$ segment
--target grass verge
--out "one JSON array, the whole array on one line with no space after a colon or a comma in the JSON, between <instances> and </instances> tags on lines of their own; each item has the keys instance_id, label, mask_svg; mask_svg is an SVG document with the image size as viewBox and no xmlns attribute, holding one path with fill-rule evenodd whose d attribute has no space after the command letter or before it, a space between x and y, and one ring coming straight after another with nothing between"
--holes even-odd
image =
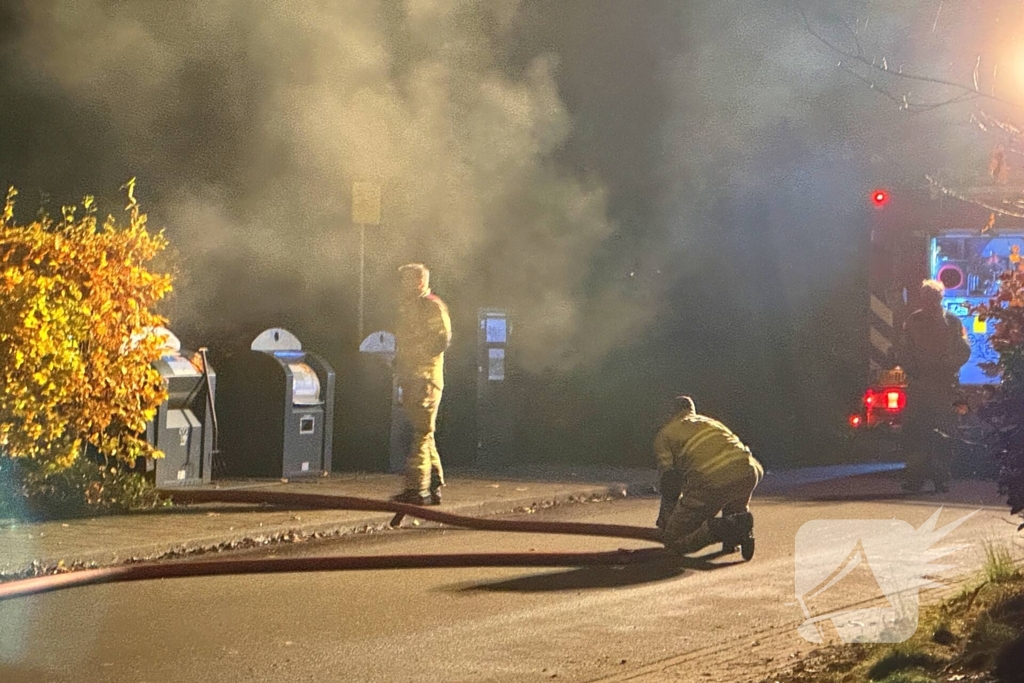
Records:
<instances>
[{"instance_id":1,"label":"grass verge","mask_svg":"<svg viewBox=\"0 0 1024 683\"><path fill-rule=\"evenodd\" d=\"M797 664L792 670L774 675L765 680L781 683L934 683L952 681L987 681L1009 683L1024 683L1024 576L1010 546L987 541L984 546L986 562L977 579L969 583L954 596L921 611L918 630L908 641L896 644L847 644L830 647Z\"/></svg>"}]
</instances>

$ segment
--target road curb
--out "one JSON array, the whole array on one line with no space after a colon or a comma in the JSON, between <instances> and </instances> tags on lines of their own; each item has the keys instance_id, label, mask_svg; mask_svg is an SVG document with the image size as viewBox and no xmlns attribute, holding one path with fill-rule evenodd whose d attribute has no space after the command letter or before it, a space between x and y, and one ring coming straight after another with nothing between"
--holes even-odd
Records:
<instances>
[{"instance_id":1,"label":"road curb","mask_svg":"<svg viewBox=\"0 0 1024 683\"><path fill-rule=\"evenodd\" d=\"M279 523L268 526L242 526L235 529L167 542L127 545L114 550L45 556L22 566L12 565L0 570L0 582L76 569L98 567L145 561L191 557L212 553L259 548L279 543L292 543L357 534L379 533L391 529L388 525L392 515L385 513L369 513L353 518L351 511L344 511L346 519L303 522L299 511L295 523ZM511 514L525 514L561 505L612 500L628 497L650 497L656 495L656 489L651 481L635 480L625 482L601 483L571 482L563 492L457 504L444 505L443 510L464 515L484 517ZM778 482L778 486L767 485L761 495L768 500L778 497L785 491L822 480L812 475L811 481ZM256 489L279 484L265 482L250 482L237 487ZM878 473L869 471L862 475L846 472L845 477L870 476ZM268 508L280 513L283 508ZM778 476L773 471L768 479ZM423 526L433 526L425 521Z\"/></svg>"}]
</instances>

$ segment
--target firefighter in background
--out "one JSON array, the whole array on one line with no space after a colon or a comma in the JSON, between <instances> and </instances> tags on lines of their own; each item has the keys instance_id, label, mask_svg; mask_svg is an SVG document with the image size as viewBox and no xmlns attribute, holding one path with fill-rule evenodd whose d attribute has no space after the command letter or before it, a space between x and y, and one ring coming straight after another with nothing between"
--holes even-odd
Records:
<instances>
[{"instance_id":1,"label":"firefighter in background","mask_svg":"<svg viewBox=\"0 0 1024 683\"><path fill-rule=\"evenodd\" d=\"M654 448L660 475L661 507L657 525L663 532L663 539L667 547L681 554L693 553L713 543L722 542L725 552L735 552L736 546L742 546L745 559L753 554L753 519L748 507L752 493L763 476L763 468L737 436L719 421L697 414L691 397L679 396L680 411L660 431L655 439Z\"/></svg>"},{"instance_id":2,"label":"firefighter in background","mask_svg":"<svg viewBox=\"0 0 1024 683\"><path fill-rule=\"evenodd\" d=\"M408 264L399 269L401 276L401 297L396 328L396 380L401 392L401 403L412 430L412 441L406 465L406 489L392 499L399 502L421 505L437 505L441 503L440 489L444 484L443 469L435 441L436 421L444 384L443 373L444 353L450 344L452 335L448 309L442 300L431 292L429 284L429 270L422 264Z\"/></svg>"},{"instance_id":3,"label":"firefighter in background","mask_svg":"<svg viewBox=\"0 0 1024 683\"><path fill-rule=\"evenodd\" d=\"M959 397L957 391L959 370L970 358L971 350L963 324L957 317L943 308L944 285L935 279L922 282L920 293L920 309L911 314L905 322L902 348L899 355L899 361L907 376L907 404L904 422L906 468L903 489L909 492L920 492L926 479L932 479L936 491L947 491L953 449L951 440L956 420L954 405Z\"/></svg>"},{"instance_id":4,"label":"firefighter in background","mask_svg":"<svg viewBox=\"0 0 1024 683\"><path fill-rule=\"evenodd\" d=\"M984 277L984 296L994 296L998 291L999 287L1000 277L1007 269L1003 264L999 255L990 250L985 252L985 257L982 268L979 269L982 273Z\"/></svg>"}]
</instances>

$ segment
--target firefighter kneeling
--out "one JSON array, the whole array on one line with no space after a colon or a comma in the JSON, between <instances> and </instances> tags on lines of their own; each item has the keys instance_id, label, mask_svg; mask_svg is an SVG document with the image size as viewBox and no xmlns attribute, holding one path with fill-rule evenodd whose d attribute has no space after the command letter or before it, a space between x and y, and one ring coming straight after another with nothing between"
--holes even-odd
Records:
<instances>
[{"instance_id":1,"label":"firefighter kneeling","mask_svg":"<svg viewBox=\"0 0 1024 683\"><path fill-rule=\"evenodd\" d=\"M754 549L752 530L753 518L749 511L750 496L763 476L763 468L750 451L725 425L708 417L697 414L692 399L683 395L677 399L681 404L681 411L661 429L655 440L655 453L660 473L661 507L657 525L663 532L664 543L670 549L681 554L693 553L711 544L721 542L725 553L736 552L737 547L742 548L744 559L752 557Z\"/></svg>"}]
</instances>

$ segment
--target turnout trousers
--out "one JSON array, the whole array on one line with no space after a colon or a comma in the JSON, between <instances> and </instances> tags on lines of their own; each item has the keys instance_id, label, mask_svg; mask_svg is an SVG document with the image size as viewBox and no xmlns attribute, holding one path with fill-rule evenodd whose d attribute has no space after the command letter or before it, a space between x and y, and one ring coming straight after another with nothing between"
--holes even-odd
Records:
<instances>
[{"instance_id":1,"label":"turnout trousers","mask_svg":"<svg viewBox=\"0 0 1024 683\"><path fill-rule=\"evenodd\" d=\"M956 416L952 405L957 395L950 385L920 383L909 387L904 427L904 440L906 468L904 475L904 485L911 490L920 490L926 480L931 479L937 488L945 486L949 481L956 425Z\"/></svg>"},{"instance_id":2,"label":"turnout trousers","mask_svg":"<svg viewBox=\"0 0 1024 683\"><path fill-rule=\"evenodd\" d=\"M665 545L678 553L686 554L695 552L722 539L716 538L708 523L720 513L725 516L748 512L751 495L763 476L763 469L751 463L721 484L710 484L698 475L690 476L683 486L678 502L667 520L664 532Z\"/></svg>"},{"instance_id":3,"label":"turnout trousers","mask_svg":"<svg viewBox=\"0 0 1024 683\"><path fill-rule=\"evenodd\" d=\"M443 389L429 379L416 377L405 380L401 383L403 408L411 427L412 439L406 463L406 489L418 491L422 494L444 484L443 469L435 441L435 435L437 416Z\"/></svg>"}]
</instances>

